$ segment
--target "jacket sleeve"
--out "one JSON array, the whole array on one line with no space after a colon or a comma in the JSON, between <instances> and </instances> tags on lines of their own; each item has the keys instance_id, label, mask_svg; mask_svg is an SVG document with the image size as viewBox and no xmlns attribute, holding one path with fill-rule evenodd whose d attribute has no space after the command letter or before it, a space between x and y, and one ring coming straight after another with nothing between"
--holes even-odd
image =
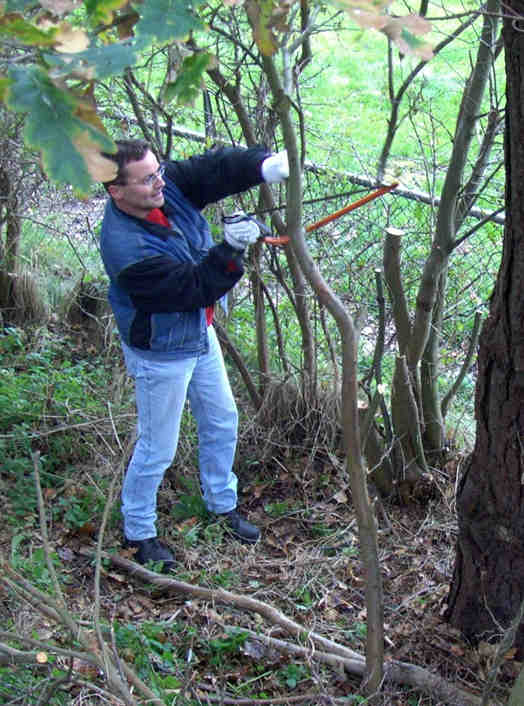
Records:
<instances>
[{"instance_id":1,"label":"jacket sleeve","mask_svg":"<svg viewBox=\"0 0 524 706\"><path fill-rule=\"evenodd\" d=\"M189 263L178 263L168 255L153 256L131 265L120 272L118 276L118 283L130 297L136 308L146 313L164 313L186 311L192 311L211 306L233 287L240 279L244 271L241 254L234 250L228 245L223 243L210 249L207 255L199 264Z\"/></svg>"},{"instance_id":2,"label":"jacket sleeve","mask_svg":"<svg viewBox=\"0 0 524 706\"><path fill-rule=\"evenodd\" d=\"M168 162L166 166L166 176L174 182L188 200L200 210L204 208L207 204L215 202L227 196L242 192L263 182L261 167L262 161L271 153L261 146L251 148L229 147L217 148L185 160Z\"/></svg>"}]
</instances>

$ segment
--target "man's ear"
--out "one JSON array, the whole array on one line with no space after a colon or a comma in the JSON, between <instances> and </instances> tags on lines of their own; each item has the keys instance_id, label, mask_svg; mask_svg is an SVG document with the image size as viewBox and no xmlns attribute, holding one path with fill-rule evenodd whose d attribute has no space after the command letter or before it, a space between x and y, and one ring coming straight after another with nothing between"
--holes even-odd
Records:
<instances>
[{"instance_id":1,"label":"man's ear","mask_svg":"<svg viewBox=\"0 0 524 706\"><path fill-rule=\"evenodd\" d=\"M113 184L108 187L108 192L112 198L117 202L121 195L121 185L115 184Z\"/></svg>"}]
</instances>

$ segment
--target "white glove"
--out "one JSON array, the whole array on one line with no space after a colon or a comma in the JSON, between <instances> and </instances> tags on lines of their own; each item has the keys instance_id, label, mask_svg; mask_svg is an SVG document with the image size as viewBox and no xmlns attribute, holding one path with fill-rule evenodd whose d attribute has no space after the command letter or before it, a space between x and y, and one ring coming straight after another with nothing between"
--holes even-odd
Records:
<instances>
[{"instance_id":1,"label":"white glove","mask_svg":"<svg viewBox=\"0 0 524 706\"><path fill-rule=\"evenodd\" d=\"M262 162L261 169L263 178L266 183L277 183L289 177L289 168L287 150L283 150L283 151L273 154Z\"/></svg>"},{"instance_id":2,"label":"white glove","mask_svg":"<svg viewBox=\"0 0 524 706\"><path fill-rule=\"evenodd\" d=\"M242 210L229 216L223 216L224 228L224 240L233 248L240 251L244 251L247 246L256 242L260 237L260 230L256 222L248 216Z\"/></svg>"}]
</instances>

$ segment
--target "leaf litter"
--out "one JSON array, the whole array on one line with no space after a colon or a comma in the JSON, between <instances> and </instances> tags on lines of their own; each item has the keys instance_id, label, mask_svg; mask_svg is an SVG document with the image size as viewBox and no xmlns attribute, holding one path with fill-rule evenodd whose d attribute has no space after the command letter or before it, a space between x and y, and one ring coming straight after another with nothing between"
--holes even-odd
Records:
<instances>
[{"instance_id":1,"label":"leaf litter","mask_svg":"<svg viewBox=\"0 0 524 706\"><path fill-rule=\"evenodd\" d=\"M358 532L345 472L340 458L325 456L320 482L317 465L304 456L295 458L287 451L279 460L265 459L250 468L238 468L243 490L239 499L240 510L262 528L262 539L253 547L235 542L201 507L198 497L190 499L187 516L174 518L173 509L190 488L198 487L197 472L182 444L181 460L169 471L159 493L159 532L174 550L177 562L174 578L195 585L220 589L266 602L308 629L364 654L366 635L365 578L359 556ZM108 623L115 621L136 634L156 630L155 638L148 637L152 670L173 675L192 687L186 690L195 703L240 703L270 700L274 703L295 703L302 694L302 703L322 704L361 694L359 679L305 657L281 651L263 641L265 634L280 641L295 642L280 628L268 625L261 615L161 590L105 563L101 573L101 611ZM443 618L452 574L457 530L453 499L456 465L450 462L439 476L439 490L434 497L407 505L385 501L377 519L384 594L385 658L422 666L464 690L480 695L494 658L495 647L488 643L470 646ZM49 524L50 540L61 564L70 611L88 623L92 619L95 543L92 520L72 529L55 517ZM60 631L51 622L15 600L0 583L2 602L0 619L16 634L36 634L49 641L60 640ZM35 517L28 516L23 530L7 522L0 530L0 544L4 557L10 557L15 532L24 532L16 545L21 556L28 556L42 544ZM382 704L390 706L436 706L441 703L429 695L385 683ZM105 463L87 462L68 483L67 494L72 498L87 484L109 472ZM496 696L503 699L522 666L510 651L501 667ZM103 549L123 555L119 521L110 524ZM71 687L71 704L90 704L84 687ZM132 664L138 658L135 650L124 646L121 656ZM161 645L177 658L168 664L162 656ZM0 488L4 507L10 507L4 493L8 480ZM48 493L47 501L51 509L57 497Z\"/></svg>"}]
</instances>

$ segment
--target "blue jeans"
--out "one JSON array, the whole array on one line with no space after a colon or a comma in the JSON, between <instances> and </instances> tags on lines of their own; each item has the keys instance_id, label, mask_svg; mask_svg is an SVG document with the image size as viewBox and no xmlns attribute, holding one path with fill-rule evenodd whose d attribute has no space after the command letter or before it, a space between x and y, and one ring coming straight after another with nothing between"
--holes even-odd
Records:
<instances>
[{"instance_id":1,"label":"blue jeans","mask_svg":"<svg viewBox=\"0 0 524 706\"><path fill-rule=\"evenodd\" d=\"M174 459L178 442L181 419L187 397L197 423L199 450L199 465L201 486L206 507L212 513L223 513L235 509L237 502L237 478L232 469L236 447L238 417L219 343L211 325L208 329L209 349L208 353L195 357L178 360L146 360L123 343L123 347L128 372L135 380L138 427L138 437L124 480L122 492L122 508L125 537L130 540L140 540L156 536L156 516L157 492L166 470Z\"/></svg>"}]
</instances>

